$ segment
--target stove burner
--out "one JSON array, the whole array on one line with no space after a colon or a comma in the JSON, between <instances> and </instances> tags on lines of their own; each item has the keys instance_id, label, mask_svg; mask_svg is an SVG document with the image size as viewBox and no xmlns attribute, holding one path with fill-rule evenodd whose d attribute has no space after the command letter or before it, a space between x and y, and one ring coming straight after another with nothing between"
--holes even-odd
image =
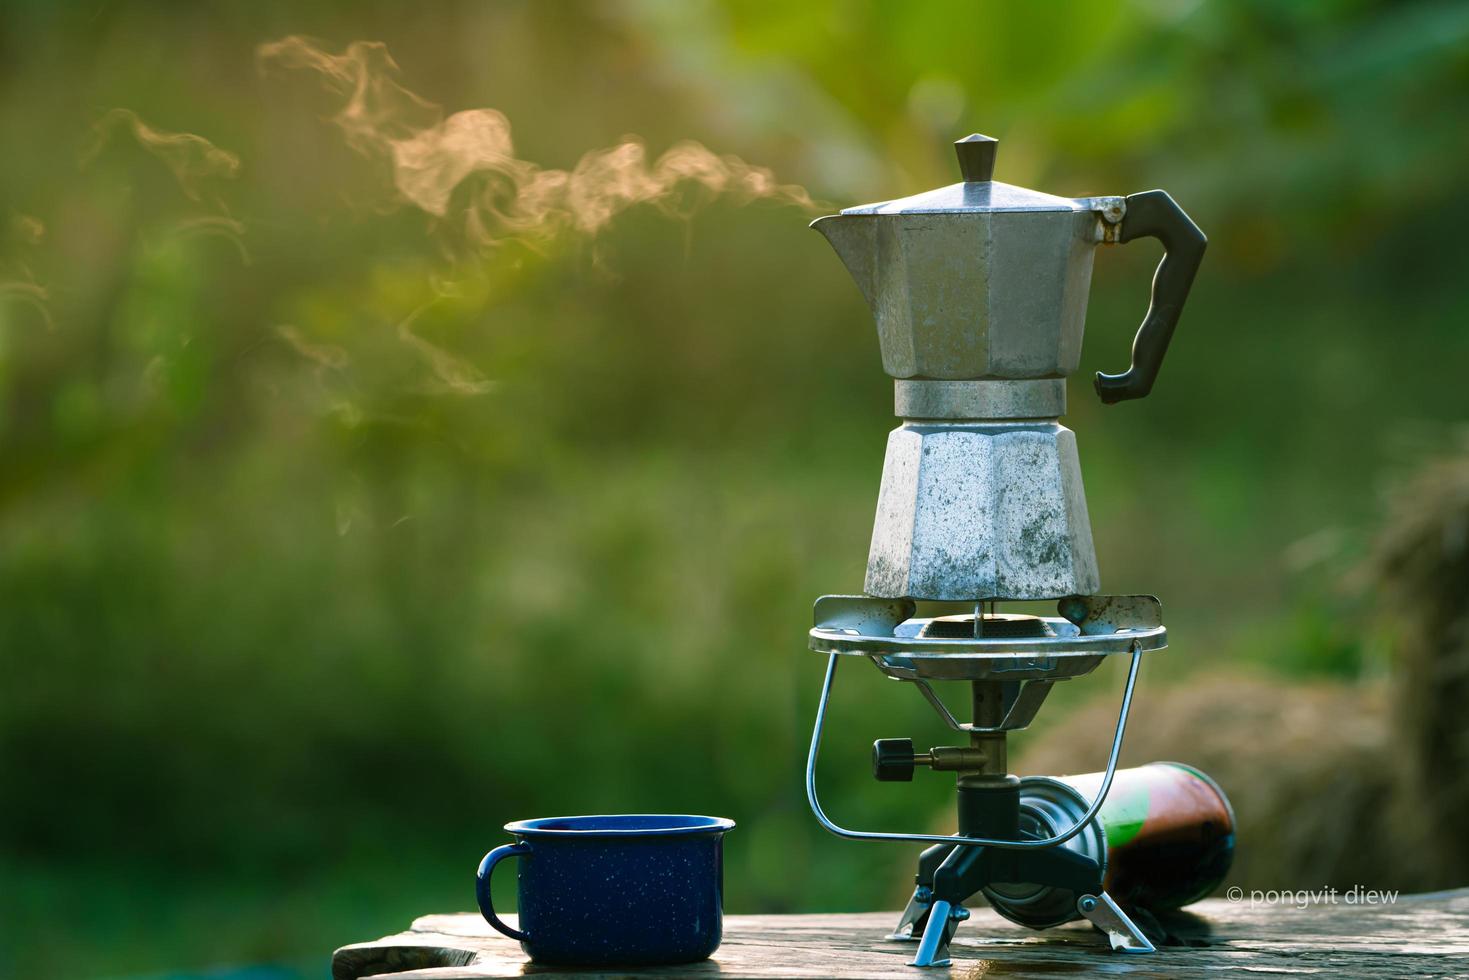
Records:
<instances>
[{"instance_id":1,"label":"stove burner","mask_svg":"<svg viewBox=\"0 0 1469 980\"><path fill-rule=\"evenodd\" d=\"M987 614L981 617L977 630L974 615L962 615L938 617L928 621L917 634L922 638L943 638L1030 639L1056 636L1055 632L1043 618L1036 616L1008 614Z\"/></svg>"},{"instance_id":2,"label":"stove burner","mask_svg":"<svg viewBox=\"0 0 1469 980\"><path fill-rule=\"evenodd\" d=\"M981 620L981 634L975 637L973 615L915 618L916 602L860 596L826 596L817 601L808 645L816 652L867 657L886 675L897 679L964 680L1058 680L1090 673L1109 655L1158 650L1168 645L1159 602L1151 596L1072 596L1058 601L1059 618L990 613Z\"/></svg>"}]
</instances>

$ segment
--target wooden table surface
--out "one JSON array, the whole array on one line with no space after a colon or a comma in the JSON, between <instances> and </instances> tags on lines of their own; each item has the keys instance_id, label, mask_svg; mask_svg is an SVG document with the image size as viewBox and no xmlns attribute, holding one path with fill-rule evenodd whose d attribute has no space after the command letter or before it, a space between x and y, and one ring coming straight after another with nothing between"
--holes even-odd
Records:
<instances>
[{"instance_id":1,"label":"wooden table surface","mask_svg":"<svg viewBox=\"0 0 1469 980\"><path fill-rule=\"evenodd\" d=\"M560 970L529 965L517 944L491 931L478 914L432 915L417 919L405 933L337 949L333 959L333 980L389 975L395 980L518 977L605 977L840 978L990 978L1054 980L1059 975L1131 975L1154 978L1218 977L1230 973L1333 977L1469 977L1469 889L1403 897L1388 905L1315 904L1305 908L1211 899L1165 921L1171 943L1148 955L1111 954L1101 933L1079 923L1038 933L1013 925L981 907L961 926L951 947L953 966L922 971L906 966L915 946L881 939L897 920L897 913L725 917L724 943L711 960L692 965L636 970Z\"/></svg>"}]
</instances>

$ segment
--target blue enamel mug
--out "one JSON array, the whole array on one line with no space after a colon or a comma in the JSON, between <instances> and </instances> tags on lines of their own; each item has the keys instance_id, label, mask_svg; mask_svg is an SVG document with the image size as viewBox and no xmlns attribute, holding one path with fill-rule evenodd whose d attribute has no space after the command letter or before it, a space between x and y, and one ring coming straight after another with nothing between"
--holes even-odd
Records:
<instances>
[{"instance_id":1,"label":"blue enamel mug","mask_svg":"<svg viewBox=\"0 0 1469 980\"><path fill-rule=\"evenodd\" d=\"M722 940L722 841L735 822L722 818L687 815L602 815L531 819L504 825L517 840L496 848L484 857L477 872L476 895L481 913L494 929L519 942L532 961L567 965L645 965L686 963L708 958ZM500 921L492 904L490 882L495 865L510 857L518 858L519 930Z\"/></svg>"}]
</instances>

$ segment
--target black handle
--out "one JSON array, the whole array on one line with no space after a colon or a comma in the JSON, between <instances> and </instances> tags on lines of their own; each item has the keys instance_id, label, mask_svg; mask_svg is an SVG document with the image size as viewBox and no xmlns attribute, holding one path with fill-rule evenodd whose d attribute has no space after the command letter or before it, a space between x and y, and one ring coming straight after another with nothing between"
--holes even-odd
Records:
<instances>
[{"instance_id":1,"label":"black handle","mask_svg":"<svg viewBox=\"0 0 1469 980\"><path fill-rule=\"evenodd\" d=\"M877 739L873 745L873 770L874 778L879 781L912 781L915 765L915 754L912 740L907 738Z\"/></svg>"},{"instance_id":2,"label":"black handle","mask_svg":"<svg viewBox=\"0 0 1469 980\"><path fill-rule=\"evenodd\" d=\"M1123 243L1146 237L1157 238L1166 250L1152 281L1150 306L1134 340L1129 369L1121 374L1098 373L1095 379L1096 389L1102 401L1108 404L1146 396L1151 391L1207 244L1206 236L1164 190L1153 190L1128 196L1117 240Z\"/></svg>"}]
</instances>

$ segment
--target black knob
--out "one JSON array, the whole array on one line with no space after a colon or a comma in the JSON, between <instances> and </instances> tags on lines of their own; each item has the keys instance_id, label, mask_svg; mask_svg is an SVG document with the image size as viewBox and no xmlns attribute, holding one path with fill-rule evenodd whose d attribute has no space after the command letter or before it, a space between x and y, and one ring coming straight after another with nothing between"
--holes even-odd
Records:
<instances>
[{"instance_id":1,"label":"black knob","mask_svg":"<svg viewBox=\"0 0 1469 980\"><path fill-rule=\"evenodd\" d=\"M992 180L997 150L997 140L981 134L973 134L955 142L955 146L964 182L983 182Z\"/></svg>"},{"instance_id":2,"label":"black knob","mask_svg":"<svg viewBox=\"0 0 1469 980\"><path fill-rule=\"evenodd\" d=\"M873 774L877 781L911 781L914 773L915 757L912 739L906 738L877 739L873 744Z\"/></svg>"}]
</instances>

